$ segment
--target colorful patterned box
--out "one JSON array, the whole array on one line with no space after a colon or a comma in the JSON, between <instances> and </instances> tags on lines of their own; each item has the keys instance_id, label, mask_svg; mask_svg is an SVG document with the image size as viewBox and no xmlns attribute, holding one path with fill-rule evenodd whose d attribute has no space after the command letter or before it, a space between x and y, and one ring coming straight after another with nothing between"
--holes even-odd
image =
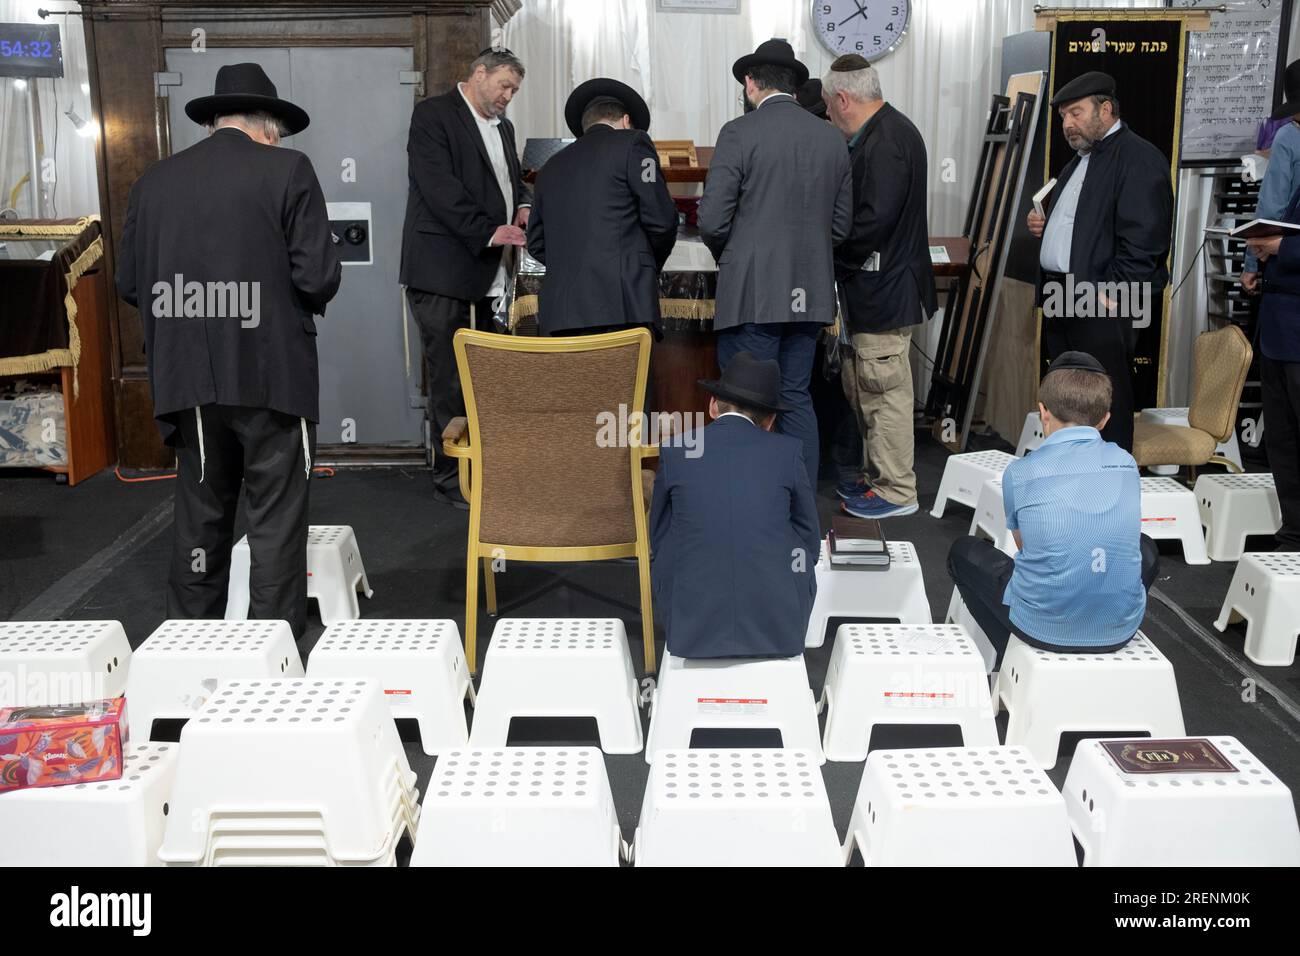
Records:
<instances>
[{"instance_id":1,"label":"colorful patterned box","mask_svg":"<svg viewBox=\"0 0 1300 956\"><path fill-rule=\"evenodd\" d=\"M0 708L0 791L119 779L122 773L122 749L127 737L125 698L71 705Z\"/></svg>"}]
</instances>

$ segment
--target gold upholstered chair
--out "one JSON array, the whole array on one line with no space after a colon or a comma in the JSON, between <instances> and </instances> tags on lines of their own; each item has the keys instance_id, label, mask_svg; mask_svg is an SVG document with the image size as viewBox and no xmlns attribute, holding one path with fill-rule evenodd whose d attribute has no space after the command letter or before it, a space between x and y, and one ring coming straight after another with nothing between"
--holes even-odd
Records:
<instances>
[{"instance_id":1,"label":"gold upholstered chair","mask_svg":"<svg viewBox=\"0 0 1300 956\"><path fill-rule=\"evenodd\" d=\"M641 422L651 343L650 334L645 328L580 337L518 337L461 329L453 339L467 415L453 421L443 433L443 451L459 460L460 487L470 506L466 578L465 651L472 674L477 670L476 639L480 561L488 613L497 613L492 560L549 562L586 561L635 557L638 564L645 667L648 674L656 670L646 507L654 474L643 469L646 459L658 456L658 448L642 444ZM612 418L615 427L601 427Z\"/></svg>"},{"instance_id":2,"label":"gold upholstered chair","mask_svg":"<svg viewBox=\"0 0 1300 956\"><path fill-rule=\"evenodd\" d=\"M1194 345L1194 382L1187 426L1149 423L1138 416L1135 422L1133 455L1138 466L1169 465L1187 466L1192 469L1210 463L1223 464L1233 471L1241 471L1240 467L1216 453L1216 446L1228 438L1234 428L1242 391L1253 356L1251 345L1239 328L1233 324L1199 335Z\"/></svg>"}]
</instances>

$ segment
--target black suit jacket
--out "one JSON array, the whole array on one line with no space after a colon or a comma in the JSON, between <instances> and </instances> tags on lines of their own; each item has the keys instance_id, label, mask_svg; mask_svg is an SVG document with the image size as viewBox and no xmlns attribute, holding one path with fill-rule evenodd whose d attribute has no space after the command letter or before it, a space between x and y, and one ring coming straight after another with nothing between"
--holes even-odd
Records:
<instances>
[{"instance_id":1,"label":"black suit jacket","mask_svg":"<svg viewBox=\"0 0 1300 956\"><path fill-rule=\"evenodd\" d=\"M854 220L848 237L835 250L836 276L841 285L843 307L850 333L879 332L913 325L934 314L938 307L929 249L926 201L927 191L927 152L923 139L911 120L887 103L869 121L850 151L854 202ZM862 267L877 251L881 256L878 271L862 272Z\"/></svg>"},{"instance_id":2,"label":"black suit jacket","mask_svg":"<svg viewBox=\"0 0 1300 956\"><path fill-rule=\"evenodd\" d=\"M120 295L139 310L144 324L145 348L156 417L165 442L174 440L173 414L210 403L265 408L318 421L319 381L314 314L322 314L339 287L342 269L333 245L324 196L308 157L295 150L256 143L239 129L223 128L191 147L152 165L131 188L125 225L117 251L116 281ZM226 293L244 291L244 304L257 306L255 316L246 319ZM176 311L176 282L182 285L183 308Z\"/></svg>"},{"instance_id":3,"label":"black suit jacket","mask_svg":"<svg viewBox=\"0 0 1300 956\"><path fill-rule=\"evenodd\" d=\"M526 246L532 256L547 265L540 296L539 327L542 334L555 334L575 329L615 325L646 325L660 333L658 275L676 242L677 214L649 135L639 130L619 130L600 123L550 159L538 175Z\"/></svg>"},{"instance_id":4,"label":"black suit jacket","mask_svg":"<svg viewBox=\"0 0 1300 956\"><path fill-rule=\"evenodd\" d=\"M418 102L413 111L407 147L409 176L408 199L403 232L399 281L407 287L465 300L479 300L488 292L504 251L487 245L497 227L507 223L507 208L474 116L456 86L447 92ZM502 139L514 194L515 208L531 203L531 196L522 181L512 124L503 117L497 129Z\"/></svg>"},{"instance_id":5,"label":"black suit jacket","mask_svg":"<svg viewBox=\"0 0 1300 956\"><path fill-rule=\"evenodd\" d=\"M806 629L816 591L815 567L820 555L820 532L814 497L798 440L763 430L743 418L727 414L703 429L699 456L689 458L684 447L663 447L653 493L650 524L653 583L670 653L683 659L747 656L793 656L802 654Z\"/></svg>"}]
</instances>

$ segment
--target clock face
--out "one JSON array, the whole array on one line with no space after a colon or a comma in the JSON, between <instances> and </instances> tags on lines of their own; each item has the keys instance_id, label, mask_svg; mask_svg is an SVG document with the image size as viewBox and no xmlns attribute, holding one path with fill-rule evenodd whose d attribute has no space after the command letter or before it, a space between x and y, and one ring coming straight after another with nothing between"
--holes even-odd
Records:
<instances>
[{"instance_id":1,"label":"clock face","mask_svg":"<svg viewBox=\"0 0 1300 956\"><path fill-rule=\"evenodd\" d=\"M837 55L853 53L861 55L872 62L889 52L901 41L910 19L910 0L811 0L811 19L815 35L830 52Z\"/></svg>"}]
</instances>

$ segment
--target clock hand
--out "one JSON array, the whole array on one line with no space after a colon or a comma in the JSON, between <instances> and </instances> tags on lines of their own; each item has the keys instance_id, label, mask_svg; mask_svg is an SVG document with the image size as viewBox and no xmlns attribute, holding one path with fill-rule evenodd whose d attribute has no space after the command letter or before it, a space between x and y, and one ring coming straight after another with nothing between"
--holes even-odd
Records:
<instances>
[{"instance_id":1,"label":"clock hand","mask_svg":"<svg viewBox=\"0 0 1300 956\"><path fill-rule=\"evenodd\" d=\"M848 17L840 21L840 25L861 14L866 20L866 9L857 2L857 0L853 0L855 7L857 7L857 13L852 14Z\"/></svg>"}]
</instances>

